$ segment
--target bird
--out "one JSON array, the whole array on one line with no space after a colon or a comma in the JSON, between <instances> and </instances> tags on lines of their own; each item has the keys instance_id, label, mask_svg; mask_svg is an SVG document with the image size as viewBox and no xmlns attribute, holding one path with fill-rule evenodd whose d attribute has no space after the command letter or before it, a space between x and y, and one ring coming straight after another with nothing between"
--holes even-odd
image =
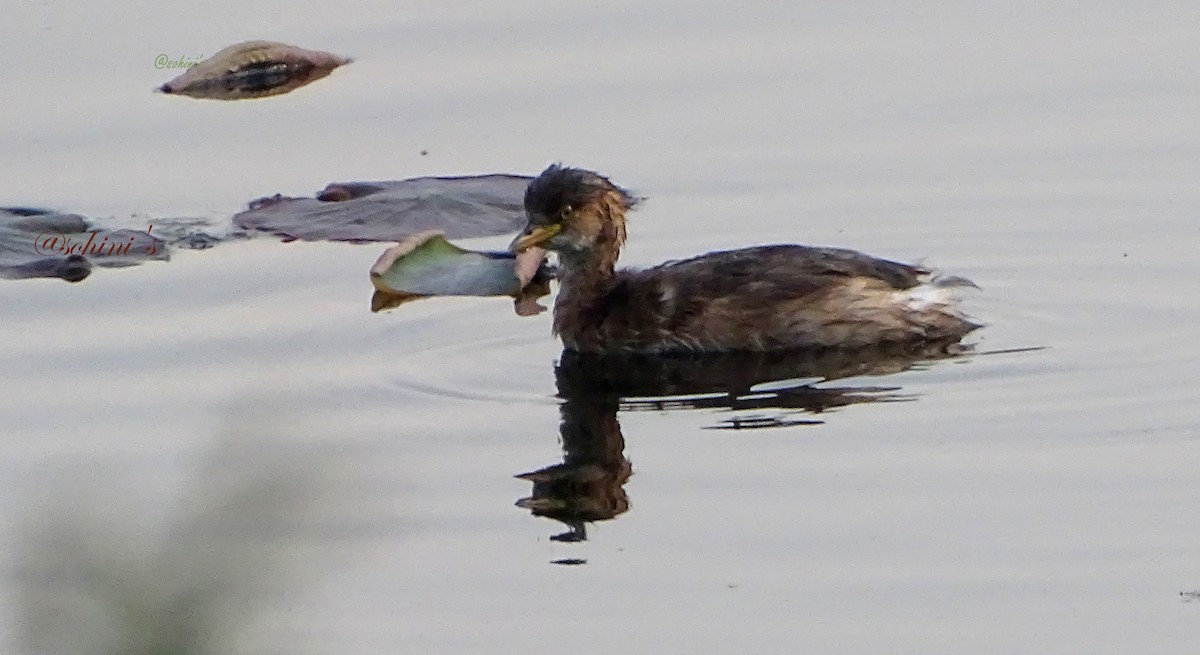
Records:
<instances>
[{"instance_id":1,"label":"bird","mask_svg":"<svg viewBox=\"0 0 1200 655\"><path fill-rule=\"evenodd\" d=\"M767 245L713 252L644 269L615 268L626 237L626 215L640 200L595 171L553 163L528 183L523 201L527 224L509 246L515 254L536 247L557 253L559 288L553 311L553 330L568 351L602 354L644 354L758 352L832 348L849 349L908 344L923 346L935 342L956 343L980 325L961 311L955 288L976 285L960 277L940 277L926 267L878 258L850 249L791 244Z\"/></svg>"}]
</instances>

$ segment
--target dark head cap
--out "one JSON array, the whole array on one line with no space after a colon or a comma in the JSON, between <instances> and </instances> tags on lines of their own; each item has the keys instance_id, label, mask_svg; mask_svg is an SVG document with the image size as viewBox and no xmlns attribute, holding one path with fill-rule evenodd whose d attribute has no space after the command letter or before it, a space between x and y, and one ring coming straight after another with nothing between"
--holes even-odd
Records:
<instances>
[{"instance_id":1,"label":"dark head cap","mask_svg":"<svg viewBox=\"0 0 1200 655\"><path fill-rule=\"evenodd\" d=\"M529 183L524 198L524 206L528 215L558 218L566 208L579 209L613 196L621 204L623 209L631 209L638 200L599 174L587 170L552 164Z\"/></svg>"}]
</instances>

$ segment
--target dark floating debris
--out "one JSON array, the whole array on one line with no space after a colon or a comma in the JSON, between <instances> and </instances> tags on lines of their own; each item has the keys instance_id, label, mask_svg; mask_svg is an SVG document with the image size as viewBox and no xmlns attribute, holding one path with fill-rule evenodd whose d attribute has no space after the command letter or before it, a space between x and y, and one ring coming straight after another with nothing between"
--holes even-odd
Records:
<instances>
[{"instance_id":1,"label":"dark floating debris","mask_svg":"<svg viewBox=\"0 0 1200 655\"><path fill-rule=\"evenodd\" d=\"M250 203L248 209L234 216L234 225L242 230L272 234L284 240L371 242L398 242L421 232L440 230L449 238L491 236L514 233L524 225L523 194L531 177L503 174L456 177L421 177L397 181L332 183L312 198L298 198L279 195L261 198Z\"/></svg>"},{"instance_id":2,"label":"dark floating debris","mask_svg":"<svg viewBox=\"0 0 1200 655\"><path fill-rule=\"evenodd\" d=\"M158 88L164 94L183 95L195 98L226 100L252 99L284 94L327 76L338 67L352 62L352 59L326 52L305 49L282 43L255 40L239 43L223 49Z\"/></svg>"},{"instance_id":3,"label":"dark floating debris","mask_svg":"<svg viewBox=\"0 0 1200 655\"><path fill-rule=\"evenodd\" d=\"M153 234L153 226L143 231L124 229L111 230L93 227L83 216L22 207L18 208L0 208L0 278L12 279L57 278L76 283L88 277L94 267L127 267L154 260L167 261L170 256L167 243Z\"/></svg>"},{"instance_id":4,"label":"dark floating debris","mask_svg":"<svg viewBox=\"0 0 1200 655\"><path fill-rule=\"evenodd\" d=\"M535 299L549 293L549 281L552 275L545 266L546 252L538 248L515 256L509 253L483 252L463 249L446 240L443 231L432 230L411 236L385 251L371 268L370 279L376 291L372 299L372 312L391 309L411 300L432 296L513 296L516 300L516 310L519 315L531 315L546 310Z\"/></svg>"},{"instance_id":5,"label":"dark floating debris","mask_svg":"<svg viewBox=\"0 0 1200 655\"><path fill-rule=\"evenodd\" d=\"M389 250L391 259L371 274L377 290L372 306L374 311L390 308L415 298L433 295L515 296L518 315L533 315L545 309L535 300L547 294L553 273L545 265L544 252L532 252L527 256L469 251L450 244L446 239L513 234L524 224L523 194L530 177L502 173L459 177L421 177L398 181L333 183L310 198L291 198L277 195L252 201L247 209L220 226L201 218L155 218L143 229L107 229L96 226L82 216L29 207L0 208L0 279L55 277L77 282L89 276L93 266L117 267L170 258L170 248L205 250L237 238L267 233L287 241L341 241L353 243L406 242L411 251Z\"/></svg>"}]
</instances>

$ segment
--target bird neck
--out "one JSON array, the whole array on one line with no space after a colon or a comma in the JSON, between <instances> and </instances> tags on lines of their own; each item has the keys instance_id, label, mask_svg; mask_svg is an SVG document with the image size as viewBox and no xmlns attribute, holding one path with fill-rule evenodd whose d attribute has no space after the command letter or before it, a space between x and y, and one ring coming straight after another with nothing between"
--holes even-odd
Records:
<instances>
[{"instance_id":1,"label":"bird neck","mask_svg":"<svg viewBox=\"0 0 1200 655\"><path fill-rule=\"evenodd\" d=\"M610 194L597 203L592 214L583 218L591 218L590 224L595 227L594 235L589 246L559 251L561 292L571 295L578 293L588 294L605 292L615 276L615 266L626 238L624 208L617 196Z\"/></svg>"},{"instance_id":2,"label":"bird neck","mask_svg":"<svg viewBox=\"0 0 1200 655\"><path fill-rule=\"evenodd\" d=\"M620 244L615 242L608 244L599 244L587 250L559 253L560 271L560 301L580 302L603 293L611 286L615 277L615 265L620 253Z\"/></svg>"},{"instance_id":3,"label":"bird neck","mask_svg":"<svg viewBox=\"0 0 1200 655\"><path fill-rule=\"evenodd\" d=\"M613 195L600 204L600 223L597 237L588 248L574 249L559 252L559 294L555 304L554 319L554 332L563 338L564 345L571 349L584 347L589 335L597 329L597 312L606 306L606 296L617 283L616 263L625 240L624 206L618 196Z\"/></svg>"},{"instance_id":4,"label":"bird neck","mask_svg":"<svg viewBox=\"0 0 1200 655\"><path fill-rule=\"evenodd\" d=\"M593 249L568 253L559 252L559 291L554 308L553 332L562 338L564 345L569 349L584 349L589 334L596 329L596 312L605 305L605 297L616 284L615 262L620 247L608 249Z\"/></svg>"}]
</instances>

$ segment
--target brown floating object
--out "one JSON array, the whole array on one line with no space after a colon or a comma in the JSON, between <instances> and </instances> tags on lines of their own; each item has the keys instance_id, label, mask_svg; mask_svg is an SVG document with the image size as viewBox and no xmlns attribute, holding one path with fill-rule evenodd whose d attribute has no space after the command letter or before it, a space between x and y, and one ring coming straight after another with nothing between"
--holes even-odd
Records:
<instances>
[{"instance_id":1,"label":"brown floating object","mask_svg":"<svg viewBox=\"0 0 1200 655\"><path fill-rule=\"evenodd\" d=\"M328 75L337 67L350 63L352 59L321 51L309 50L282 43L255 40L236 44L223 49L160 87L161 93L222 100L251 99L284 94Z\"/></svg>"}]
</instances>

